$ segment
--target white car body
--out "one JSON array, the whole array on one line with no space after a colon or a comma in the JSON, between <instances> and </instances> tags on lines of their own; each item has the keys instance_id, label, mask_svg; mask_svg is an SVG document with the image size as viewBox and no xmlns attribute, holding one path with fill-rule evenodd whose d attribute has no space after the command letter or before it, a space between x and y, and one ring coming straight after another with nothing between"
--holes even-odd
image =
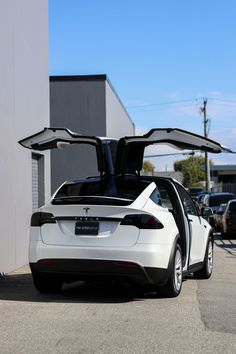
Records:
<instances>
[{"instance_id":1,"label":"white car body","mask_svg":"<svg viewBox=\"0 0 236 354\"><path fill-rule=\"evenodd\" d=\"M46 224L41 227L31 227L30 262L34 263L43 258L70 258L124 261L136 262L136 263L146 267L167 268L169 259L168 258L174 239L178 233L178 230L172 214L165 208L159 206L148 200L149 195L157 186L152 182L143 192L141 196L145 201L141 200L137 200L133 203L125 207L111 206L101 206L91 205L88 214L85 210L88 204L76 205L66 205L59 206L49 205L40 209L41 212L51 213L58 219L56 224ZM114 218L121 219L130 214L140 214L143 212L148 212L158 216L159 221L163 224L168 224L168 235L165 228L158 230L158 236L156 230L140 230L136 227L127 225L120 226L120 221L113 221ZM98 235L94 236L90 235L75 235L75 222L78 216L89 219L93 218L101 220L104 216L108 219L99 222L99 230ZM68 215L72 220L66 220Z\"/></svg>"},{"instance_id":2,"label":"white car body","mask_svg":"<svg viewBox=\"0 0 236 354\"><path fill-rule=\"evenodd\" d=\"M63 283L80 279L84 280L102 277L113 278L123 278L143 284L162 286L169 296L176 296L180 293L183 274L197 272L207 278L212 274L212 251L213 239L211 227L199 214L187 191L176 181L168 178L148 177L136 174L141 170L144 146L155 143L167 143L180 148L200 149L213 152L221 152L224 148L219 144L208 139L177 129L154 129L142 137L125 137L118 141L116 161L114 166L109 156L103 160L105 148L116 141L107 138L85 137L71 132L65 129L45 128L45 130L20 142L24 147L42 150L72 143L86 143L94 145L97 149L98 163L101 177L67 182L61 186L52 198L51 203L42 207L32 216L29 252L29 260L36 288L42 292L59 289ZM88 192L90 188L104 191L95 194ZM86 190L85 195L81 190Z\"/></svg>"}]
</instances>

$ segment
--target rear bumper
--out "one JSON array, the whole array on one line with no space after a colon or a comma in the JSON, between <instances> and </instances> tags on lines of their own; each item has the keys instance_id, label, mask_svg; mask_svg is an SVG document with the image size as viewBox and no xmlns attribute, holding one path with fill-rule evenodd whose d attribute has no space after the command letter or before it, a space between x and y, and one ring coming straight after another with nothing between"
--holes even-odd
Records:
<instances>
[{"instance_id":1,"label":"rear bumper","mask_svg":"<svg viewBox=\"0 0 236 354\"><path fill-rule=\"evenodd\" d=\"M132 247L115 248L103 247L78 247L46 245L41 241L31 241L29 251L29 260L32 272L33 273L47 274L52 273L56 276L61 278L65 281L93 278L97 279L100 277L122 277L131 279L137 282L153 284L163 284L168 280L169 274L168 266L172 248L170 244L137 244Z\"/></svg>"},{"instance_id":2,"label":"rear bumper","mask_svg":"<svg viewBox=\"0 0 236 354\"><path fill-rule=\"evenodd\" d=\"M50 276L52 275L66 282L81 280L95 280L103 278L111 278L113 279L118 278L125 279L131 282L139 283L144 285L149 284L162 285L166 283L169 277L169 269L147 267L143 267L136 263L128 261L103 260L85 259L42 259L34 263L30 263L30 267L33 275L36 274L42 276Z\"/></svg>"},{"instance_id":3,"label":"rear bumper","mask_svg":"<svg viewBox=\"0 0 236 354\"><path fill-rule=\"evenodd\" d=\"M31 241L29 248L29 263L36 263L42 259L64 259L71 260L69 259L84 260L99 260L132 262L137 264L144 268L144 267L167 269L168 267L170 257L172 248L172 244L150 244L138 243L130 247L93 247L69 246L47 245L40 241Z\"/></svg>"}]
</instances>

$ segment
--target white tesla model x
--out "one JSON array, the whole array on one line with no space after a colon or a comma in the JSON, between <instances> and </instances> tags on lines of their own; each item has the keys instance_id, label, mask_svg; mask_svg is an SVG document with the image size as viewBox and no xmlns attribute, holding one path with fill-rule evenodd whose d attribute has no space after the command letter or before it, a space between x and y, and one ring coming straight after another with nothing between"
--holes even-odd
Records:
<instances>
[{"instance_id":1,"label":"white tesla model x","mask_svg":"<svg viewBox=\"0 0 236 354\"><path fill-rule=\"evenodd\" d=\"M147 135L124 137L119 140L80 135L63 128L45 128L44 130L19 142L22 146L36 150L44 150L72 144L90 144L96 147L100 176L66 182L54 194L50 203L42 207L32 215L29 251L29 260L35 286L39 292L50 292L59 291L63 284L75 281L105 278L120 279L145 285L154 285L167 296L178 296L181 290L183 276L193 272L197 277L210 278L213 267L213 235L210 225L199 215L194 203L185 188L174 179L140 175L145 147L152 144L165 143L181 149L201 150L218 153L226 149L218 143L195 134L179 129L152 129Z\"/></svg>"}]
</instances>

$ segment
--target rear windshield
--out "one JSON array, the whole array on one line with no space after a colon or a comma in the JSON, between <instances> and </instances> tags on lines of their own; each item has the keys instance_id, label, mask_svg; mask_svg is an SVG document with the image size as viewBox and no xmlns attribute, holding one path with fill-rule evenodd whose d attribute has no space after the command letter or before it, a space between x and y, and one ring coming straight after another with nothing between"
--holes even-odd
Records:
<instances>
[{"instance_id":1,"label":"rear windshield","mask_svg":"<svg viewBox=\"0 0 236 354\"><path fill-rule=\"evenodd\" d=\"M52 201L53 204L87 204L110 205L128 205L132 203L139 195L150 183L149 181L132 180L128 180L120 178L112 181L105 179L91 180L87 180L69 183L63 185L59 190Z\"/></svg>"},{"instance_id":2,"label":"rear windshield","mask_svg":"<svg viewBox=\"0 0 236 354\"><path fill-rule=\"evenodd\" d=\"M226 203L230 200L235 199L235 196L232 194L227 194L225 195L220 195L210 196L209 205L211 207L216 206L220 206L218 205Z\"/></svg>"}]
</instances>

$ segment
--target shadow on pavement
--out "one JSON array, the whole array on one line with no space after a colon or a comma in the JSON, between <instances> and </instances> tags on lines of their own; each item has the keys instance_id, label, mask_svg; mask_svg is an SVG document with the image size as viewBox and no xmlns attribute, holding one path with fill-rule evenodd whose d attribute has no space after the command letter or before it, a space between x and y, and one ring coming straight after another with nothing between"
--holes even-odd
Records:
<instances>
[{"instance_id":1,"label":"shadow on pavement","mask_svg":"<svg viewBox=\"0 0 236 354\"><path fill-rule=\"evenodd\" d=\"M14 301L41 302L84 303L123 303L133 301L141 301L145 299L154 297L158 299L162 297L155 292L151 292L141 287L117 284L97 282L89 283L80 282L63 285L62 292L55 294L41 294L34 288L31 274L28 273L24 274L18 274L11 273L11 274L0 277L0 300Z\"/></svg>"},{"instance_id":2,"label":"shadow on pavement","mask_svg":"<svg viewBox=\"0 0 236 354\"><path fill-rule=\"evenodd\" d=\"M224 250L232 256L235 256L236 258L236 240L228 239L223 239L221 238L221 234L216 234L214 235L215 245L218 247Z\"/></svg>"},{"instance_id":3,"label":"shadow on pavement","mask_svg":"<svg viewBox=\"0 0 236 354\"><path fill-rule=\"evenodd\" d=\"M223 244L220 244L217 246L223 248L228 249L235 249L236 251L236 245L234 244L227 244L221 243Z\"/></svg>"}]
</instances>

